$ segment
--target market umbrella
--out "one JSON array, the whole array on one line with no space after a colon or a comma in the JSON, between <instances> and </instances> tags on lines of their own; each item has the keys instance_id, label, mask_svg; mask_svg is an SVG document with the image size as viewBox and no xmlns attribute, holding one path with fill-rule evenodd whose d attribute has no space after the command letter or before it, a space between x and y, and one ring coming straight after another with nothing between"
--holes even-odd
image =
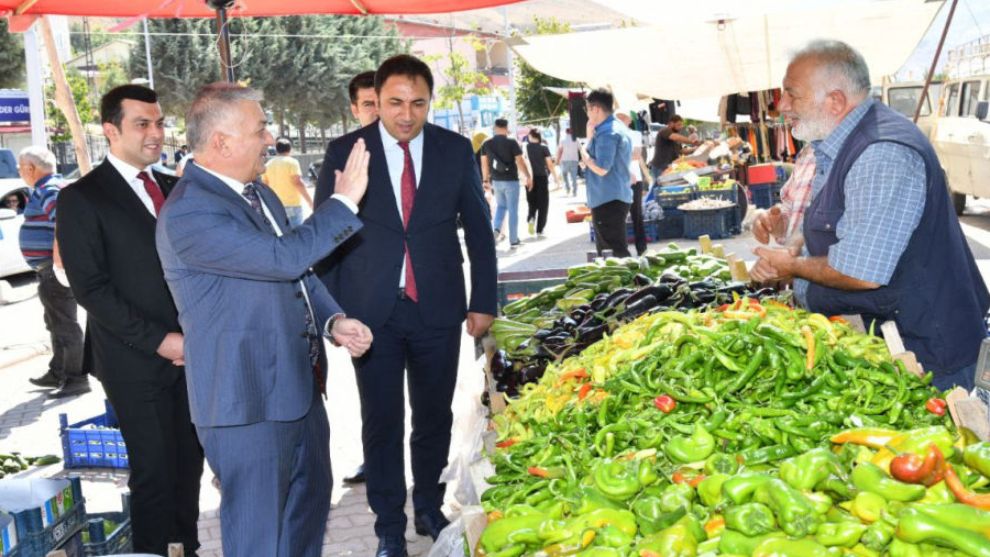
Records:
<instances>
[{"instance_id":1,"label":"market umbrella","mask_svg":"<svg viewBox=\"0 0 990 557\"><path fill-rule=\"evenodd\" d=\"M878 84L883 76L896 72L914 49L930 25L942 3L919 0L890 0L874 2L843 3L823 8L721 19L677 19L676 24L636 27L556 35L526 37L516 41L512 48L537 70L558 78L668 99L696 99L780 87L790 54L816 37L842 40L861 52L869 65L873 81Z\"/></svg>"}]
</instances>

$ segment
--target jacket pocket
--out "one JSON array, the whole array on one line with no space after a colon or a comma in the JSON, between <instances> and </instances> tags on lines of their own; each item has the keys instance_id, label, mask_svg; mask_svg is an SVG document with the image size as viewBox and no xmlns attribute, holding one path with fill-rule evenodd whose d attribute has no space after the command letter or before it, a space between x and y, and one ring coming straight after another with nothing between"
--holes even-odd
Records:
<instances>
[{"instance_id":1,"label":"jacket pocket","mask_svg":"<svg viewBox=\"0 0 990 557\"><path fill-rule=\"evenodd\" d=\"M233 406L250 405L268 395L274 389L276 374L275 332L270 330L246 329L223 331L219 336L216 348L214 375L214 392L221 402L221 406L229 407Z\"/></svg>"}]
</instances>

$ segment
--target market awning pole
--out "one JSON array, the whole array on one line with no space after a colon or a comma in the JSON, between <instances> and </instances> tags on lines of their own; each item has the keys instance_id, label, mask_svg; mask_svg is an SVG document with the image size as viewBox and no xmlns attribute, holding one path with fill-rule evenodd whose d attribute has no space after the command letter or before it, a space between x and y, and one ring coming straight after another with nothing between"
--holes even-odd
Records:
<instances>
[{"instance_id":1,"label":"market awning pole","mask_svg":"<svg viewBox=\"0 0 990 557\"><path fill-rule=\"evenodd\" d=\"M207 5L216 10L216 21L218 29L219 43L218 41L222 77L227 81L233 83L235 79L233 68L231 62L230 43L229 32L227 26L228 21L227 14L227 8L234 4L234 0L207 0Z\"/></svg>"},{"instance_id":2,"label":"market awning pole","mask_svg":"<svg viewBox=\"0 0 990 557\"><path fill-rule=\"evenodd\" d=\"M91 163L88 148L85 142L84 129L73 97L66 78L63 67L58 55L52 30L48 16L43 16L40 20L40 25L52 73L52 77L55 85L55 96L56 104L67 120L71 133L80 175L86 175L91 169Z\"/></svg>"},{"instance_id":3,"label":"market awning pole","mask_svg":"<svg viewBox=\"0 0 990 557\"><path fill-rule=\"evenodd\" d=\"M913 122L917 123L923 106L928 96L928 90L930 85L951 23L958 0L953 0L950 9L949 13L938 44L933 59L929 72L927 74L925 83L913 118Z\"/></svg>"}]
</instances>

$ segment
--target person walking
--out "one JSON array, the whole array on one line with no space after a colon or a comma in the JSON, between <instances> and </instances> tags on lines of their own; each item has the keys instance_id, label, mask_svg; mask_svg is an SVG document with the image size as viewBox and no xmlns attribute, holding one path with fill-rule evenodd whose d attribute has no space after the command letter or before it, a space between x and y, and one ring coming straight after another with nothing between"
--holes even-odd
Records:
<instances>
[{"instance_id":1,"label":"person walking","mask_svg":"<svg viewBox=\"0 0 990 557\"><path fill-rule=\"evenodd\" d=\"M629 171L633 195L630 207L630 217L633 225L634 239L637 255L643 255L648 247L643 214L644 175L641 167L643 159L643 134L631 128L632 119L627 113L616 113L616 118L626 126L631 143L631 155L629 163Z\"/></svg>"},{"instance_id":2,"label":"person walking","mask_svg":"<svg viewBox=\"0 0 990 557\"><path fill-rule=\"evenodd\" d=\"M521 243L518 236L519 191L520 187L519 174L525 175L525 186L527 190L532 189L533 181L526 166L519 143L508 136L508 121L504 119L496 119L494 123L494 136L482 146L482 181L484 187L492 187L496 201L496 209L493 221L493 228L497 241L503 239L502 225L507 213L508 221L510 248L517 248Z\"/></svg>"},{"instance_id":3,"label":"person walking","mask_svg":"<svg viewBox=\"0 0 990 557\"><path fill-rule=\"evenodd\" d=\"M291 156L292 146L291 141L286 138L279 138L275 143L276 156L267 162L261 180L273 190L282 202L288 216L290 225L294 227L300 225L303 221L303 208L301 204L304 200L312 211L313 201L302 178L302 172L298 161Z\"/></svg>"},{"instance_id":4,"label":"person walking","mask_svg":"<svg viewBox=\"0 0 990 557\"><path fill-rule=\"evenodd\" d=\"M549 206L549 176L557 174L549 149L542 142L540 131L534 128L528 132L526 147L526 158L529 162L533 185L527 192L528 213L527 218L529 235L543 238L543 232L547 222Z\"/></svg>"},{"instance_id":5,"label":"person walking","mask_svg":"<svg viewBox=\"0 0 990 557\"><path fill-rule=\"evenodd\" d=\"M572 130L568 126L558 148L556 156L559 164L565 185L565 191L572 197L576 197L578 190L578 177L580 144L573 136Z\"/></svg>"}]
</instances>

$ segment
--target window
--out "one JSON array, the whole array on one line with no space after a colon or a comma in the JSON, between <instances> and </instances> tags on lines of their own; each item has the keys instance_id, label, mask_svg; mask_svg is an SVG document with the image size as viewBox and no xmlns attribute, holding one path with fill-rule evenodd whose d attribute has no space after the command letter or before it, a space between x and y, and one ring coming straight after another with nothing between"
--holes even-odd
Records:
<instances>
[{"instance_id":1,"label":"window","mask_svg":"<svg viewBox=\"0 0 990 557\"><path fill-rule=\"evenodd\" d=\"M977 104L979 96L981 81L966 81L962 87L962 98L960 116L975 116L976 112Z\"/></svg>"},{"instance_id":2,"label":"window","mask_svg":"<svg viewBox=\"0 0 990 557\"><path fill-rule=\"evenodd\" d=\"M945 116L956 116L960 115L958 102L959 98L959 83L955 83L949 86L947 101L945 109Z\"/></svg>"},{"instance_id":3,"label":"window","mask_svg":"<svg viewBox=\"0 0 990 557\"><path fill-rule=\"evenodd\" d=\"M913 118L922 90L923 86L910 86L908 87L902 87L892 88L888 90L888 105L893 109L905 116L909 118ZM921 116L927 116L931 114L931 97L935 94L930 88L928 97L922 107Z\"/></svg>"}]
</instances>

